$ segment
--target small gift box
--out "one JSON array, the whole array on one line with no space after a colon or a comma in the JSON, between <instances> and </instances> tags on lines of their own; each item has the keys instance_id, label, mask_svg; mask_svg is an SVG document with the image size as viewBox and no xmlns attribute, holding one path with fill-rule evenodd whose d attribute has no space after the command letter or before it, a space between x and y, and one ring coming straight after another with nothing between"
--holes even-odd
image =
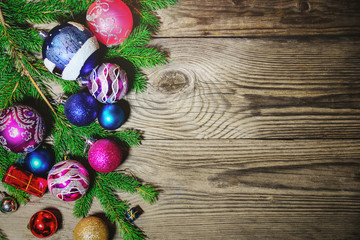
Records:
<instances>
[{"instance_id":1,"label":"small gift box","mask_svg":"<svg viewBox=\"0 0 360 240\"><path fill-rule=\"evenodd\" d=\"M13 165L9 167L2 180L3 182L8 184L16 188L24 191L34 195L38 197L42 197L44 194L47 188L47 180L43 178L35 176L31 173L27 171L21 169L14 165Z\"/></svg>"},{"instance_id":2,"label":"small gift box","mask_svg":"<svg viewBox=\"0 0 360 240\"><path fill-rule=\"evenodd\" d=\"M141 208L139 206L135 206L137 207L134 207L127 211L125 214L126 219L131 223L137 219L142 213L143 212Z\"/></svg>"}]
</instances>

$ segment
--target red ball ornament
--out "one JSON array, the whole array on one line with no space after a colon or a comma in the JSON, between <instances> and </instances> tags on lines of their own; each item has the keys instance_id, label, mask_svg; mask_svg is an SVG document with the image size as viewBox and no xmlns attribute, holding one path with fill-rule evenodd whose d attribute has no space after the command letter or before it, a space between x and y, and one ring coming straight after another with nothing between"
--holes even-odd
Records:
<instances>
[{"instance_id":1,"label":"red ball ornament","mask_svg":"<svg viewBox=\"0 0 360 240\"><path fill-rule=\"evenodd\" d=\"M133 26L133 19L132 14L129 8L123 1L119 0L96 0L89 8L87 12L86 18L89 29L92 31L98 40L100 42L104 44L108 47L121 44L130 34Z\"/></svg>"},{"instance_id":2,"label":"red ball ornament","mask_svg":"<svg viewBox=\"0 0 360 240\"><path fill-rule=\"evenodd\" d=\"M120 148L118 144L111 140L107 139L101 139L92 144L89 150L88 155L88 159L89 163L93 169L99 172L104 173L108 173L114 171L120 164L122 160L122 153Z\"/></svg>"},{"instance_id":3,"label":"red ball ornament","mask_svg":"<svg viewBox=\"0 0 360 240\"><path fill-rule=\"evenodd\" d=\"M48 237L52 235L56 232L58 227L58 223L56 218L54 214L49 211L45 210L43 210L34 214L30 220L29 225L28 225L30 230L33 234L35 236L39 238L44 238Z\"/></svg>"}]
</instances>

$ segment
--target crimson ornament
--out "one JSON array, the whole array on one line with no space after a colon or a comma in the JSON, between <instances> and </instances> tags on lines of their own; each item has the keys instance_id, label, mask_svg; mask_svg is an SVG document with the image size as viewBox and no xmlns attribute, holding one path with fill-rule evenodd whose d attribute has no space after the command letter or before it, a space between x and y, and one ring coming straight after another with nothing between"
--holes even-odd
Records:
<instances>
[{"instance_id":1,"label":"crimson ornament","mask_svg":"<svg viewBox=\"0 0 360 240\"><path fill-rule=\"evenodd\" d=\"M129 8L123 1L119 0L96 0L89 8L87 12L86 18L89 29L92 31L98 40L100 42L104 44L108 47L121 44L130 34L133 26L133 19L132 14Z\"/></svg>"},{"instance_id":2,"label":"crimson ornament","mask_svg":"<svg viewBox=\"0 0 360 240\"><path fill-rule=\"evenodd\" d=\"M119 166L122 161L123 154L118 144L111 140L107 139L101 139L92 144L89 150L88 155L88 161L92 168L98 172L104 173L108 173L113 171Z\"/></svg>"},{"instance_id":3,"label":"crimson ornament","mask_svg":"<svg viewBox=\"0 0 360 240\"><path fill-rule=\"evenodd\" d=\"M11 152L18 153L26 153L30 152L34 150L41 144L44 139L45 131L45 124L42 118L38 112L31 107L23 105L15 105L10 107L3 110L0 115L0 142L3 148Z\"/></svg>"},{"instance_id":4,"label":"crimson ornament","mask_svg":"<svg viewBox=\"0 0 360 240\"><path fill-rule=\"evenodd\" d=\"M33 235L39 238L45 238L49 237L54 234L57 230L58 226L58 222L57 219L54 214L49 211L45 210L41 210L43 211L36 212L31 218L29 222L28 226Z\"/></svg>"}]
</instances>

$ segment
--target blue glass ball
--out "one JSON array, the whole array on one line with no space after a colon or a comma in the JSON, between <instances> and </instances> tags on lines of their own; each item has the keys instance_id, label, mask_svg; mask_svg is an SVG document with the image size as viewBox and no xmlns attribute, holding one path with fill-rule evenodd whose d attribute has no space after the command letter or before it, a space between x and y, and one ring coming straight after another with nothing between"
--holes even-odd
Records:
<instances>
[{"instance_id":1,"label":"blue glass ball","mask_svg":"<svg viewBox=\"0 0 360 240\"><path fill-rule=\"evenodd\" d=\"M40 148L39 148L34 151L30 153L27 154L24 160L24 163L27 169L31 172L38 175L43 175L49 171L52 166L54 162L54 160L52 156L47 150Z\"/></svg>"},{"instance_id":2,"label":"blue glass ball","mask_svg":"<svg viewBox=\"0 0 360 240\"><path fill-rule=\"evenodd\" d=\"M102 107L99 112L98 116L98 120L101 126L105 129L109 130L113 130L118 128L123 124L125 119L125 115L123 110L120 106L112 104L107 104Z\"/></svg>"},{"instance_id":3,"label":"blue glass ball","mask_svg":"<svg viewBox=\"0 0 360 240\"><path fill-rule=\"evenodd\" d=\"M97 115L98 107L96 99L92 97L89 93L83 92L82 93L78 93L71 96L66 100L64 107L65 115L68 121L74 125L77 126L86 126L93 122L96 119Z\"/></svg>"},{"instance_id":4,"label":"blue glass ball","mask_svg":"<svg viewBox=\"0 0 360 240\"><path fill-rule=\"evenodd\" d=\"M73 22L69 22L57 26L50 31L44 41L42 48L42 55L44 60L44 64L49 71L66 80L75 80L79 77L88 75L93 69L97 63L99 45L96 38L86 27L81 24Z\"/></svg>"}]
</instances>

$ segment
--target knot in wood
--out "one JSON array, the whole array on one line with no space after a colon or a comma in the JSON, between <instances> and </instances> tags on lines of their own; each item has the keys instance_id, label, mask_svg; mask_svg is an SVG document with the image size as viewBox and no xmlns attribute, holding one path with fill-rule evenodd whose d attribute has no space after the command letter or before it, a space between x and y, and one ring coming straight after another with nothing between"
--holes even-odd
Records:
<instances>
[{"instance_id":1,"label":"knot in wood","mask_svg":"<svg viewBox=\"0 0 360 240\"><path fill-rule=\"evenodd\" d=\"M155 86L158 90L164 93L169 94L174 94L180 92L186 88L190 85L188 77L183 73L179 71L168 71L162 75Z\"/></svg>"},{"instance_id":2,"label":"knot in wood","mask_svg":"<svg viewBox=\"0 0 360 240\"><path fill-rule=\"evenodd\" d=\"M310 10L310 5L309 1L305 0L300 0L298 4L298 6L300 10L300 12L309 12Z\"/></svg>"}]
</instances>

